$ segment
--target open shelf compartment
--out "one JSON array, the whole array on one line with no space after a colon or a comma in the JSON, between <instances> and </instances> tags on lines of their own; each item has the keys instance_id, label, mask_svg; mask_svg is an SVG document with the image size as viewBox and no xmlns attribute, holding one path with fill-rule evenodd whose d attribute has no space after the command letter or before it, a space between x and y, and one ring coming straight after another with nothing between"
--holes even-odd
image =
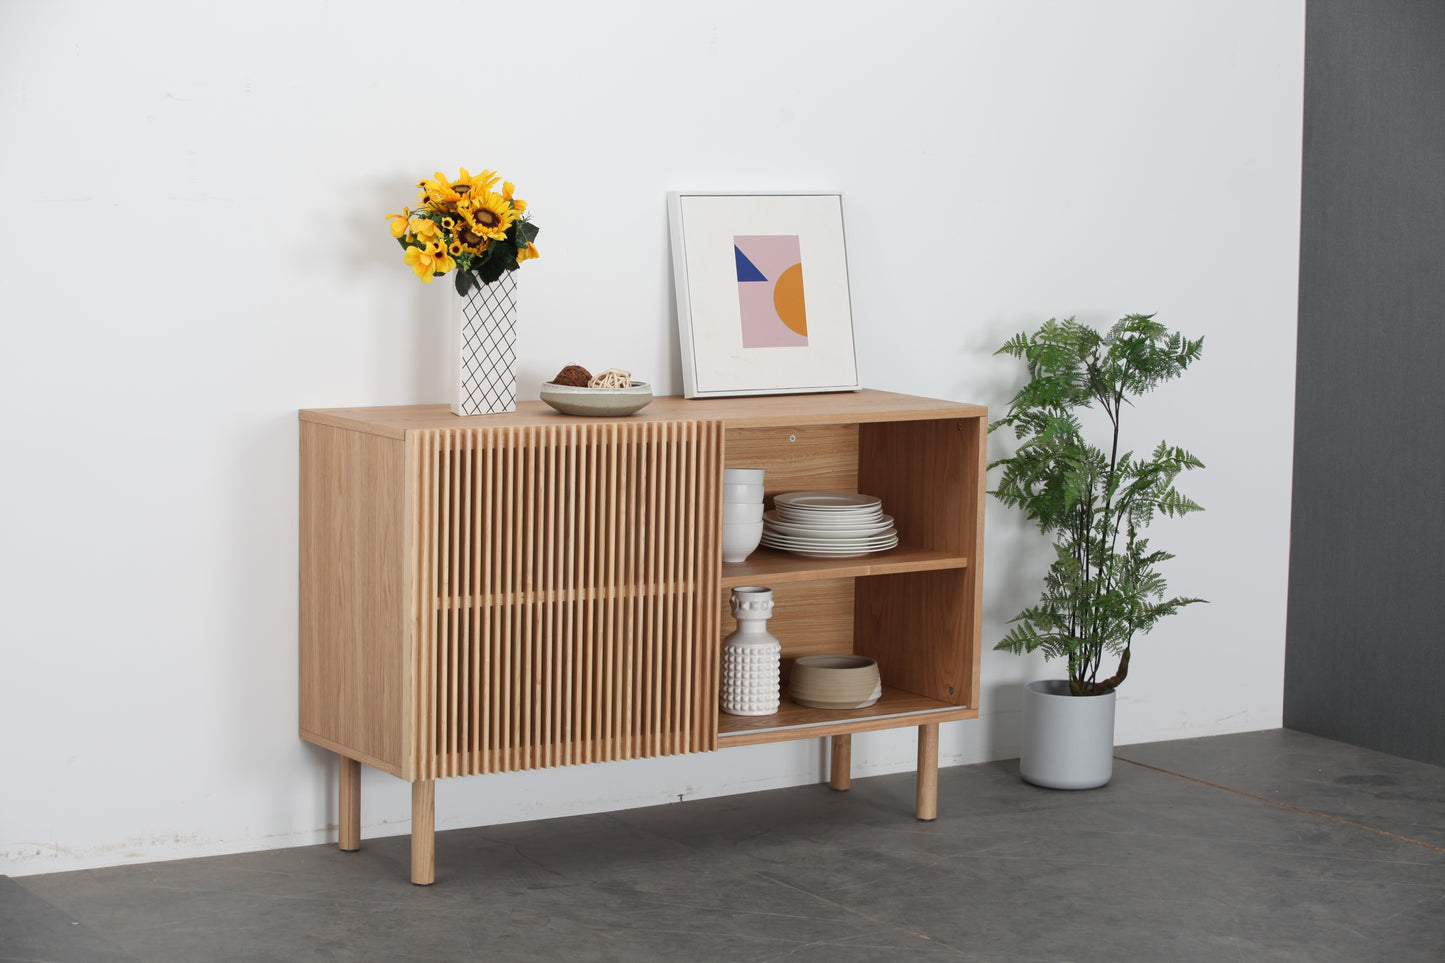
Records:
<instances>
[{"instance_id":1,"label":"open shelf compartment","mask_svg":"<svg viewBox=\"0 0 1445 963\"><path fill-rule=\"evenodd\" d=\"M745 562L724 564L720 574L720 638L735 628L728 604L730 589L747 584L773 588L775 605L769 629L782 643L782 691L779 712L766 717L718 716L718 747L791 740L978 717L978 558L981 542L985 418L972 416L875 423L813 424L728 428L724 436L726 467L764 468L766 507L778 493L793 491L856 491L880 497L884 512L894 518L902 544L890 551L844 559L815 559L759 547ZM876 659L885 693L873 707L851 710L821 710L798 706L788 699L788 677L795 658L819 653L852 653Z\"/></svg>"}]
</instances>

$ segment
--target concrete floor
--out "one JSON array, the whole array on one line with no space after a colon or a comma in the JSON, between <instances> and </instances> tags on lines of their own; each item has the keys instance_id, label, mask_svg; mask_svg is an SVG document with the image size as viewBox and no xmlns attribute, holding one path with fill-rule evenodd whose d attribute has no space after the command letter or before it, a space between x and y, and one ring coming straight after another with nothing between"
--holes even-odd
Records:
<instances>
[{"instance_id":1,"label":"concrete floor","mask_svg":"<svg viewBox=\"0 0 1445 963\"><path fill-rule=\"evenodd\" d=\"M436 886L409 885L407 837L365 840L359 854L321 846L18 878L0 877L0 959L60 961L467 960L506 961L806 961L979 960L1002 961L1445 961L1445 770L1285 730L1122 747L1110 786L1076 793L1041 790L1020 782L1015 761L949 768L940 772L940 814L932 824L914 821L911 773L856 780L847 794L811 786L616 813L438 833Z\"/></svg>"}]
</instances>

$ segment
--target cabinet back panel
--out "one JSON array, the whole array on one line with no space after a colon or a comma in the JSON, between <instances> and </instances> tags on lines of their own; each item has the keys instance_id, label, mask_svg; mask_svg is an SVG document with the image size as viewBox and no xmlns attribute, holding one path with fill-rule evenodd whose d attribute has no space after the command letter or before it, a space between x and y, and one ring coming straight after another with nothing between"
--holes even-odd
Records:
<instances>
[{"instance_id":1,"label":"cabinet back panel","mask_svg":"<svg viewBox=\"0 0 1445 963\"><path fill-rule=\"evenodd\" d=\"M884 683L947 703L977 708L978 678L971 655L955 641L964 633L971 609L967 603L968 569L947 570L874 576L860 582L857 593L855 651L876 658Z\"/></svg>"},{"instance_id":2,"label":"cabinet back panel","mask_svg":"<svg viewBox=\"0 0 1445 963\"><path fill-rule=\"evenodd\" d=\"M781 492L817 490L834 491L852 491L856 489L858 476L859 428L856 424L843 425L810 425L776 428L737 428L726 431L725 467L763 468L765 492L768 499Z\"/></svg>"},{"instance_id":3,"label":"cabinet back panel","mask_svg":"<svg viewBox=\"0 0 1445 963\"><path fill-rule=\"evenodd\" d=\"M882 499L885 512L894 517L896 527L909 543L938 551L975 556L972 528L978 478L971 470L978 451L979 420L959 418L943 420L864 425L861 442L862 458L861 487Z\"/></svg>"},{"instance_id":4,"label":"cabinet back panel","mask_svg":"<svg viewBox=\"0 0 1445 963\"><path fill-rule=\"evenodd\" d=\"M854 582L851 578L818 581L786 583L773 586L774 608L767 627L780 643L785 664L802 655L838 652L851 653L853 648L853 626ZM730 590L721 590L718 597L722 600L720 620L719 642L737 627L730 611Z\"/></svg>"},{"instance_id":5,"label":"cabinet back panel","mask_svg":"<svg viewBox=\"0 0 1445 963\"><path fill-rule=\"evenodd\" d=\"M552 425L413 432L421 480L417 499L418 603L417 704L421 706L417 750L422 778L525 769L712 749L716 733L718 544L721 427L709 422L567 423Z\"/></svg>"}]
</instances>

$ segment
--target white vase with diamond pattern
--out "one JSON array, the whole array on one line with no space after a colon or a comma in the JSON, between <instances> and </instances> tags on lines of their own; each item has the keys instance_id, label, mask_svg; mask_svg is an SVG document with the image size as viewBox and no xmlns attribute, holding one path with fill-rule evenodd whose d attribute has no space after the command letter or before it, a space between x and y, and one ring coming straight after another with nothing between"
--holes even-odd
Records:
<instances>
[{"instance_id":1,"label":"white vase with diamond pattern","mask_svg":"<svg viewBox=\"0 0 1445 963\"><path fill-rule=\"evenodd\" d=\"M507 271L495 282L472 287L466 295L452 294L452 358L453 388L451 398L451 411L459 416L515 411L517 398L516 315L516 273Z\"/></svg>"},{"instance_id":2,"label":"white vase with diamond pattern","mask_svg":"<svg viewBox=\"0 0 1445 963\"><path fill-rule=\"evenodd\" d=\"M765 587L746 586L734 588L730 601L732 613L737 623L737 629L723 640L721 675L720 708L725 713L736 715L770 715L778 711L780 684L780 643L766 629L773 608L772 591Z\"/></svg>"}]
</instances>

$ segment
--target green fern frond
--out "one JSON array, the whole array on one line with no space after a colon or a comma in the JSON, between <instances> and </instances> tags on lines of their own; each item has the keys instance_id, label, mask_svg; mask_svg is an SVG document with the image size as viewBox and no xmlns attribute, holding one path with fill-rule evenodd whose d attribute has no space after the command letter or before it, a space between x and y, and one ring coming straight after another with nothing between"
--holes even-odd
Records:
<instances>
[{"instance_id":1,"label":"green fern frond","mask_svg":"<svg viewBox=\"0 0 1445 963\"><path fill-rule=\"evenodd\" d=\"M1143 394L1180 375L1201 356L1203 341L1169 331L1150 314L1124 316L1103 334L1073 318L1046 320L1034 333L1014 335L997 351L1025 361L1030 378L1011 401L1006 415L989 424L989 432L1010 428L1019 444L1013 455L990 462L989 470L1002 469L992 494L1004 504L1024 511L1042 533L1054 535L1055 560L1044 577L1039 602L1018 614L998 648L1067 658L1075 691L1092 691L1102 652L1127 653L1134 635L1148 632L1160 619L1200 600L1181 596L1165 600L1168 585L1156 566L1173 557L1164 551L1151 551L1141 533L1157 515L1178 516L1203 509L1173 486L1179 473L1204 467L1194 454L1160 441L1147 458L1119 445L1121 415ZM1108 417L1113 436L1106 446L1086 442L1080 412L1098 406Z\"/></svg>"}]
</instances>

